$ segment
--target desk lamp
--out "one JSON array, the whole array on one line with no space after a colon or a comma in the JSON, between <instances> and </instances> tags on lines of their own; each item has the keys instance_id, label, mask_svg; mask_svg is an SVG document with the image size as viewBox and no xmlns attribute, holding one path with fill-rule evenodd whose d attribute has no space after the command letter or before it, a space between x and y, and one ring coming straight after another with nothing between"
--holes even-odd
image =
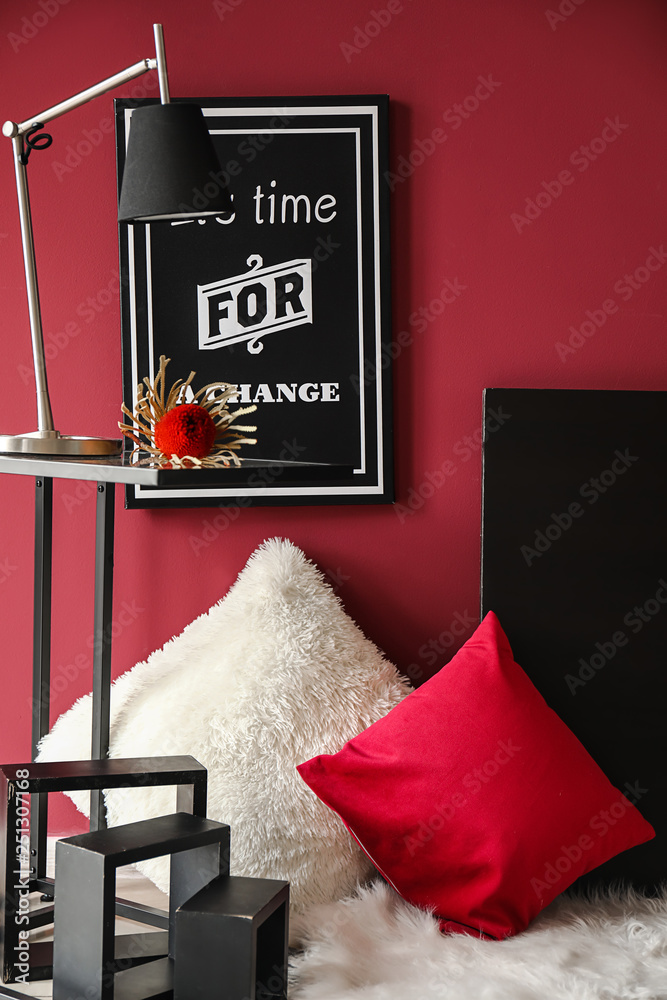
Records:
<instances>
[{"instance_id":1,"label":"desk lamp","mask_svg":"<svg viewBox=\"0 0 667 1000\"><path fill-rule=\"evenodd\" d=\"M170 102L162 26L154 24L156 59L144 59L21 123L6 121L1 132L12 140L14 158L36 387L38 430L19 435L0 435L0 453L14 453L85 457L117 455L121 450L121 440L62 435L55 429L48 389L27 176L27 164L31 152L48 148L53 138L42 131L46 123L152 69L158 72L161 104L134 109L131 119L118 215L119 221L129 223L181 219L229 213L232 201L227 190L220 187L215 198L209 200L205 210L196 210L192 207L193 195L210 180L210 174L219 172L220 166L200 107L194 104Z\"/></svg>"}]
</instances>

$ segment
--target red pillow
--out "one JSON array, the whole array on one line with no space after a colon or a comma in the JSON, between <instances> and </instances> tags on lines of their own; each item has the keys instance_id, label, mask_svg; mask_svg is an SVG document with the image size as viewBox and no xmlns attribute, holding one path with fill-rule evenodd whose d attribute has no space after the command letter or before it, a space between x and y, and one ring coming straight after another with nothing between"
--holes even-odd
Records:
<instances>
[{"instance_id":1,"label":"red pillow","mask_svg":"<svg viewBox=\"0 0 667 1000\"><path fill-rule=\"evenodd\" d=\"M509 642L492 611L460 650L438 673L334 755L323 754L298 766L299 774L327 805L336 811L379 871L408 902L430 909L443 920L443 929L470 932L499 939L522 931L537 914L576 879L617 854L654 837L654 830L622 793L614 787L575 736L546 703L512 655Z\"/></svg>"}]
</instances>

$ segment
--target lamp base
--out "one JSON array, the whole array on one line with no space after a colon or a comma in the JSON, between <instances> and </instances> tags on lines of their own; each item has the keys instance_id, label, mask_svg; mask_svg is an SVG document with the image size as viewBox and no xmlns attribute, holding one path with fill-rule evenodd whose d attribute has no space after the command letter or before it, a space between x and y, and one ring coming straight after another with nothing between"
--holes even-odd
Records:
<instances>
[{"instance_id":1,"label":"lamp base","mask_svg":"<svg viewBox=\"0 0 667 1000\"><path fill-rule=\"evenodd\" d=\"M122 440L62 435L57 431L37 431L20 435L0 435L0 453L81 457L118 456L122 450Z\"/></svg>"}]
</instances>

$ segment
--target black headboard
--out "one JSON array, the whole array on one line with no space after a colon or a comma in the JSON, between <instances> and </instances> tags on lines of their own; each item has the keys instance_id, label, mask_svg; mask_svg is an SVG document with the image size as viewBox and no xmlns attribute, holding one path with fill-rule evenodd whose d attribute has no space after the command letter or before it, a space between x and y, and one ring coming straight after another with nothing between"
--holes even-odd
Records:
<instances>
[{"instance_id":1,"label":"black headboard","mask_svg":"<svg viewBox=\"0 0 667 1000\"><path fill-rule=\"evenodd\" d=\"M657 838L614 859L589 877L589 882L623 878L642 888L651 888L667 878L667 392L567 390L486 389L484 397L483 515L482 520L482 614L494 610L507 634L516 657L550 705L571 728L613 782L624 791L656 829Z\"/></svg>"}]
</instances>

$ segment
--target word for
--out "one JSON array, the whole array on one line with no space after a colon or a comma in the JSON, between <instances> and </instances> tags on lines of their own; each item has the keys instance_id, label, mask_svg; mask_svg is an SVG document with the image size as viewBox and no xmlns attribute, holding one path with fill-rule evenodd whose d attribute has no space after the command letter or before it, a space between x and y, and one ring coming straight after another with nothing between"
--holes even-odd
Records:
<instances>
[{"instance_id":1,"label":"word for","mask_svg":"<svg viewBox=\"0 0 667 1000\"><path fill-rule=\"evenodd\" d=\"M246 341L248 352L256 354L262 351L264 345L259 341L267 334L312 322L312 276L311 261L307 259L290 261L264 267L262 256L252 255L248 260L251 270L243 274L197 287L199 350L212 350Z\"/></svg>"},{"instance_id":2,"label":"word for","mask_svg":"<svg viewBox=\"0 0 667 1000\"><path fill-rule=\"evenodd\" d=\"M221 505L221 511L210 521L206 519L203 523L203 530L199 536L189 535L189 543L191 548L195 555L199 555L200 551L207 548L218 539L221 534L239 517L242 509L253 505L253 496L247 495L238 497L235 503L228 506ZM279 478L283 470L282 466L274 463L262 469L251 472L246 481L247 485L252 488L263 487L268 487ZM299 444L294 438L291 442L283 441L283 447L278 457L278 461L295 460L307 449Z\"/></svg>"},{"instance_id":3,"label":"word for","mask_svg":"<svg viewBox=\"0 0 667 1000\"><path fill-rule=\"evenodd\" d=\"M570 336L567 343L556 341L555 350L560 360L564 362L587 342L606 322L607 318L619 311L619 306L614 299L609 298L604 301L599 309L585 311L586 318L579 327L569 326ZM652 274L660 270L667 260L667 253L661 243L659 249L650 246L648 256L644 264L637 267L633 273L624 275L615 282L613 289L623 302L629 301L637 290L649 281Z\"/></svg>"},{"instance_id":4,"label":"word for","mask_svg":"<svg viewBox=\"0 0 667 1000\"><path fill-rule=\"evenodd\" d=\"M468 287L460 283L458 278L451 279L447 278L444 282L438 297L431 300L427 306L422 306L416 311L410 314L408 322L418 333L424 332L429 324L444 312L445 306L455 303L459 297ZM361 383L365 386L374 381L379 370L383 370L394 360L399 357L403 350L413 344L415 338L410 330L403 330L396 335L390 344L382 346L379 365L370 359L365 360L363 372L363 378L356 374L350 375L350 381L356 393L360 395L360 389Z\"/></svg>"},{"instance_id":5,"label":"word for","mask_svg":"<svg viewBox=\"0 0 667 1000\"><path fill-rule=\"evenodd\" d=\"M402 524L408 516L413 515L424 506L426 500L431 498L435 492L445 484L446 480L458 472L458 465L450 459L446 459L439 468L425 473L424 480L417 489L409 487L407 505L396 503L393 509ZM473 455L481 450L483 440L482 430L478 428L470 435L466 435L454 444L453 452L464 462L469 461ZM500 406L497 411L489 409L487 413L486 427L489 433L495 433L512 416L503 412Z\"/></svg>"},{"instance_id":6,"label":"word for","mask_svg":"<svg viewBox=\"0 0 667 1000\"><path fill-rule=\"evenodd\" d=\"M578 661L580 668L576 676L568 673L564 679L572 695L576 695L578 688L583 687L601 670L614 658L619 648L626 646L629 640L628 635L622 630L616 630L608 641L595 643L596 652L587 660L581 657ZM667 604L667 582L662 578L658 581L659 585L654 597L650 598L642 605L636 605L623 617L623 624L634 634L638 634Z\"/></svg>"},{"instance_id":7,"label":"word for","mask_svg":"<svg viewBox=\"0 0 667 1000\"><path fill-rule=\"evenodd\" d=\"M446 823L452 819L458 809L463 808L469 800L462 792L455 792L444 802L438 804L433 815L427 823L421 821L417 829L416 835L405 835L404 842L410 856L432 839L435 833L442 829ZM464 776L461 783L472 795L478 794L484 786L498 774L502 766L506 765L522 749L509 741L497 741L498 749L493 756L480 766L469 772Z\"/></svg>"},{"instance_id":8,"label":"word for","mask_svg":"<svg viewBox=\"0 0 667 1000\"><path fill-rule=\"evenodd\" d=\"M586 0L562 0L557 11L550 9L545 10L545 15L552 31L555 31L559 23L565 22L572 14L576 12L577 8L583 4Z\"/></svg>"},{"instance_id":9,"label":"word for","mask_svg":"<svg viewBox=\"0 0 667 1000\"><path fill-rule=\"evenodd\" d=\"M581 860L585 852L592 850L595 845L593 838L588 834L581 834L575 843L569 846L561 845L562 854L553 862L548 862L545 866L542 879L531 877L530 884L537 897L542 898L544 893L557 884L572 870L573 865L577 865ZM631 805L628 799L623 794L620 800L613 803L608 810L602 810L592 818L589 824L589 829L600 838L604 837L625 815Z\"/></svg>"},{"instance_id":10,"label":"word for","mask_svg":"<svg viewBox=\"0 0 667 1000\"><path fill-rule=\"evenodd\" d=\"M425 139L417 139L407 158L402 153L397 160L396 172L386 171L384 177L392 193L399 184L411 177L415 170L425 162L426 158L434 153L437 147L446 141L448 137L447 131L437 126ZM443 112L443 120L455 131L480 107L480 103L487 100L502 84L492 79L492 74L486 77L478 76L478 84L473 94L468 95L461 103L457 103Z\"/></svg>"},{"instance_id":11,"label":"word for","mask_svg":"<svg viewBox=\"0 0 667 1000\"><path fill-rule=\"evenodd\" d=\"M543 530L536 530L533 546L521 545L520 550L527 565L531 566L535 559L539 558L571 527L575 520L583 516L585 509L577 502L571 502L566 511L560 514L552 513L548 524ZM591 505L596 503L638 459L638 456L629 455L629 448L622 452L617 449L610 468L602 471L597 478L592 477L580 486L579 495Z\"/></svg>"},{"instance_id":12,"label":"word for","mask_svg":"<svg viewBox=\"0 0 667 1000\"><path fill-rule=\"evenodd\" d=\"M309 403L318 401L325 402L340 402L339 383L335 382L327 382L317 383L307 382L299 385L295 383L277 383L272 388L269 384L261 383L255 388L250 383L242 383L238 385L238 392L234 397L230 397L230 402L236 402L241 404L260 403L280 403L285 402L294 403L298 401Z\"/></svg>"},{"instance_id":13,"label":"word for","mask_svg":"<svg viewBox=\"0 0 667 1000\"><path fill-rule=\"evenodd\" d=\"M534 199L527 198L525 202L524 214L512 213L510 218L519 234L541 216L542 212L552 205L555 200L561 196L566 187L571 186L576 178L568 169L559 172L556 179L549 182L543 180L541 186L542 190L537 193ZM629 125L620 122L617 115L614 120L607 118L600 136L591 140L587 146L582 145L571 153L568 161L582 173L608 148Z\"/></svg>"},{"instance_id":14,"label":"word for","mask_svg":"<svg viewBox=\"0 0 667 1000\"><path fill-rule=\"evenodd\" d=\"M70 0L38 0L39 10L35 11L30 18L24 16L21 20L21 30L19 35L13 32L8 33L7 37L14 52L18 52L21 45L25 44L36 36L39 30L48 24L50 19L54 18L59 12L61 7L67 4Z\"/></svg>"},{"instance_id":15,"label":"word for","mask_svg":"<svg viewBox=\"0 0 667 1000\"><path fill-rule=\"evenodd\" d=\"M241 286L236 293L229 289L224 290L218 295L209 299L210 304L214 307L216 324L216 333L224 333L225 322L231 319L228 303L233 302L235 308L234 329L260 326L268 318L275 321L287 316L289 306L292 313L296 315L306 312L300 298L304 288L304 278L295 271L273 277L273 287L269 289L265 284L257 281ZM273 307L269 315L269 301Z\"/></svg>"},{"instance_id":16,"label":"word for","mask_svg":"<svg viewBox=\"0 0 667 1000\"><path fill-rule=\"evenodd\" d=\"M363 27L355 26L352 44L341 42L339 47L348 65L354 56L360 54L362 50L369 45L373 38L377 37L384 28L388 27L394 17L405 9L400 0L389 0L385 7L370 12L370 19Z\"/></svg>"}]
</instances>

